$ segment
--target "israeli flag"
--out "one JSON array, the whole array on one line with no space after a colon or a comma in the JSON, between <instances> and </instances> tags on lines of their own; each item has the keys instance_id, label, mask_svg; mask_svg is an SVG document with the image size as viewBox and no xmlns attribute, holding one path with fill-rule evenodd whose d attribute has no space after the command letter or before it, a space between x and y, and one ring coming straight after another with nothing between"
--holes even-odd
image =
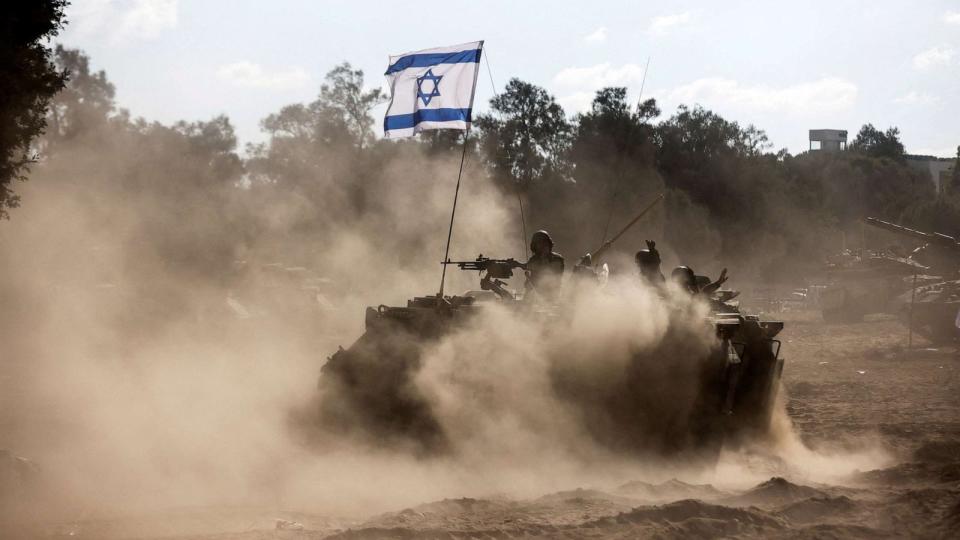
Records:
<instances>
[{"instance_id":1,"label":"israeli flag","mask_svg":"<svg viewBox=\"0 0 960 540\"><path fill-rule=\"evenodd\" d=\"M472 108L483 42L479 41L454 46L430 49L407 53L390 57L389 66L385 74L391 90L391 98L384 120L384 134L386 138L409 137L424 130L439 129L468 129L472 119Z\"/></svg>"}]
</instances>

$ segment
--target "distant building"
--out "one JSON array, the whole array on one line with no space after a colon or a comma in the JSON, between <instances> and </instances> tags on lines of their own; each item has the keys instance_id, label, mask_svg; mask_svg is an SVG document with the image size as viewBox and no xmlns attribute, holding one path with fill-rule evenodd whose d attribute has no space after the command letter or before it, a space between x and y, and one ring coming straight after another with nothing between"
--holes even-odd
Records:
<instances>
[{"instance_id":1,"label":"distant building","mask_svg":"<svg viewBox=\"0 0 960 540\"><path fill-rule=\"evenodd\" d=\"M845 150L847 145L847 131L835 129L813 129L809 131L809 151L819 150L831 152L837 152Z\"/></svg>"},{"instance_id":2,"label":"distant building","mask_svg":"<svg viewBox=\"0 0 960 540\"><path fill-rule=\"evenodd\" d=\"M937 193L943 193L945 190L956 186L949 186L950 180L955 162L955 158L940 158L932 156L907 154L906 157L908 165L917 170L927 173L933 184Z\"/></svg>"}]
</instances>

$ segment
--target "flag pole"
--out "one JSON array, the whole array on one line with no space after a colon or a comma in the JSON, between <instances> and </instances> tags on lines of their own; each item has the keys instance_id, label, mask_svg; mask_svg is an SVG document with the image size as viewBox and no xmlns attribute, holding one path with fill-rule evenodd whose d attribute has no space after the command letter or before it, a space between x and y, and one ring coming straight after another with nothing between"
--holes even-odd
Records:
<instances>
[{"instance_id":1,"label":"flag pole","mask_svg":"<svg viewBox=\"0 0 960 540\"><path fill-rule=\"evenodd\" d=\"M448 229L448 233L442 267L443 267L439 292L438 295L438 304L443 301L443 295L444 291L446 270L448 265L446 264L449 260L449 252L455 215L457 206L458 197L461 181L467 146L469 131L469 127L464 132L464 136L463 147L452 208L450 221Z\"/></svg>"}]
</instances>

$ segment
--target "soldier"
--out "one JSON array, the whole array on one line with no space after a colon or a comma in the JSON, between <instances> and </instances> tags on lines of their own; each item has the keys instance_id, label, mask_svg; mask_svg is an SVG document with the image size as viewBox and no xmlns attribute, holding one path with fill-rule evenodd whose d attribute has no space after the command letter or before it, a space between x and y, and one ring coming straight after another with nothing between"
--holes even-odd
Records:
<instances>
[{"instance_id":1,"label":"soldier","mask_svg":"<svg viewBox=\"0 0 960 540\"><path fill-rule=\"evenodd\" d=\"M696 276L692 269L687 266L678 266L671 272L671 280L683 289L691 294L695 294L699 293L700 289L697 283Z\"/></svg>"},{"instance_id":2,"label":"soldier","mask_svg":"<svg viewBox=\"0 0 960 540\"><path fill-rule=\"evenodd\" d=\"M646 242L647 248L639 250L635 256L635 261L638 267L641 278L648 284L655 286L661 286L666 282L661 270L661 258L654 241L648 240Z\"/></svg>"},{"instance_id":3,"label":"soldier","mask_svg":"<svg viewBox=\"0 0 960 540\"><path fill-rule=\"evenodd\" d=\"M706 276L697 276L691 268L686 266L678 266L672 272L671 279L683 289L692 294L703 294L709 296L718 290L721 285L727 281L728 277L726 268L723 269L720 276L716 281L711 283Z\"/></svg>"},{"instance_id":4,"label":"soldier","mask_svg":"<svg viewBox=\"0 0 960 540\"><path fill-rule=\"evenodd\" d=\"M726 282L728 278L727 273L727 268L723 268L719 277L717 280L711 283L709 282L709 278L703 277L707 280L708 284L704 285L700 288L700 292L705 294L710 295L717 291L722 284Z\"/></svg>"},{"instance_id":5,"label":"soldier","mask_svg":"<svg viewBox=\"0 0 960 540\"><path fill-rule=\"evenodd\" d=\"M527 275L526 290L533 290L548 299L554 299L559 291L562 276L564 269L564 260L561 255L553 251L554 242L547 231L539 230L532 235L530 248L533 253L526 265Z\"/></svg>"}]
</instances>

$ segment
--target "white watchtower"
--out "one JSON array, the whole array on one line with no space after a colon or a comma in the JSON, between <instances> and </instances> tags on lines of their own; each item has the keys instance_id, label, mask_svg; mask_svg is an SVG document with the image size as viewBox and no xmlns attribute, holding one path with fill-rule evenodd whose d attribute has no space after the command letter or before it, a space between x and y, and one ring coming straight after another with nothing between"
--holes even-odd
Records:
<instances>
[{"instance_id":1,"label":"white watchtower","mask_svg":"<svg viewBox=\"0 0 960 540\"><path fill-rule=\"evenodd\" d=\"M847 141L847 131L834 129L811 129L809 132L809 151L820 150L831 152L838 152L846 149Z\"/></svg>"}]
</instances>

